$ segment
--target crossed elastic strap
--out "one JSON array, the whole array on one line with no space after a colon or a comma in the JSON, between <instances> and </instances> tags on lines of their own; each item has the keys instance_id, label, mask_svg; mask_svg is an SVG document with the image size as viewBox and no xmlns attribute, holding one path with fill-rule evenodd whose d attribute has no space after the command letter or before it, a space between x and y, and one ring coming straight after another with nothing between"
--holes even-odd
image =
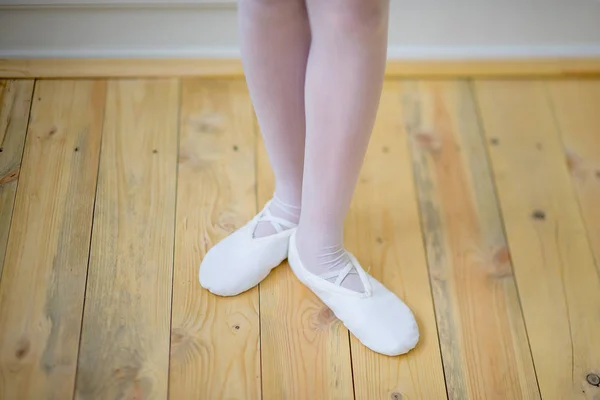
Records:
<instances>
[{"instance_id":1,"label":"crossed elastic strap","mask_svg":"<svg viewBox=\"0 0 600 400\"><path fill-rule=\"evenodd\" d=\"M269 204L267 204L260 216L259 221L262 222L269 222L273 227L277 233L283 232L284 228L290 229L296 227L296 224L279 217L273 216L269 208Z\"/></svg>"},{"instance_id":2,"label":"crossed elastic strap","mask_svg":"<svg viewBox=\"0 0 600 400\"><path fill-rule=\"evenodd\" d=\"M330 271L324 273L319 275L318 276L326 280L332 279L338 277L334 282L335 285L340 286L343 282L346 277L351 274L358 274L355 267L352 263L348 263L343 269Z\"/></svg>"}]
</instances>

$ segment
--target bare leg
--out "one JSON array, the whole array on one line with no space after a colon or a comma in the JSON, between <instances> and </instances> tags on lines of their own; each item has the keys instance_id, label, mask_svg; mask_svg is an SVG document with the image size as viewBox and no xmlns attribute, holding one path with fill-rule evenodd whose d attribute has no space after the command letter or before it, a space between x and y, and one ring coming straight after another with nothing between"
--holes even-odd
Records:
<instances>
[{"instance_id":1,"label":"bare leg","mask_svg":"<svg viewBox=\"0 0 600 400\"><path fill-rule=\"evenodd\" d=\"M304 90L307 60L310 43L310 30L304 0L239 0L239 20L242 56L247 81L252 99L276 181L275 198L269 209L273 215L294 223L298 222L301 201L305 132ZM276 232L270 222L260 222L257 226L254 235L259 238Z\"/></svg>"},{"instance_id":2,"label":"bare leg","mask_svg":"<svg viewBox=\"0 0 600 400\"><path fill-rule=\"evenodd\" d=\"M386 57L389 0L307 0L312 39L306 76L305 102L307 127L302 200L302 211L297 234L297 244L300 257L308 269L317 274L332 270L342 269L350 261L343 245L343 227L369 140L380 98ZM349 275L341 285L360 292L363 288L358 275Z\"/></svg>"}]
</instances>

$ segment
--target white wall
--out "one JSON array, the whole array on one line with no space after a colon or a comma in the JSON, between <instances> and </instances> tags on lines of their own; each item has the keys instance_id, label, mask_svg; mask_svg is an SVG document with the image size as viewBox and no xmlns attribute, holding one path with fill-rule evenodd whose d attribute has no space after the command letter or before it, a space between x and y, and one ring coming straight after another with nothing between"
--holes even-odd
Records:
<instances>
[{"instance_id":1,"label":"white wall","mask_svg":"<svg viewBox=\"0 0 600 400\"><path fill-rule=\"evenodd\" d=\"M235 1L230 0L128 0L0 0L0 57L123 57L238 57ZM463 58L600 56L600 0L391 0L389 58Z\"/></svg>"}]
</instances>

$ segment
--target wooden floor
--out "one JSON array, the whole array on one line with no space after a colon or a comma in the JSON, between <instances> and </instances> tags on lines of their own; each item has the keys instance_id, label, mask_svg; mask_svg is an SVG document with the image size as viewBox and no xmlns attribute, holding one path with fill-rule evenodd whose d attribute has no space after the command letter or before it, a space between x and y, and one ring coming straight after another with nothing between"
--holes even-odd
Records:
<instances>
[{"instance_id":1,"label":"wooden floor","mask_svg":"<svg viewBox=\"0 0 600 400\"><path fill-rule=\"evenodd\" d=\"M273 180L245 84L242 80L136 79L124 80L26 80L0 82L0 274L0 399L354 399L600 399L600 80L386 81L373 137L346 225L347 246L376 277L405 300L415 312L423 335L418 348L405 356L390 358L365 349L315 296L300 284L285 264L274 271L259 287L235 298L218 298L204 291L197 282L197 267L208 248L252 217L272 193Z\"/></svg>"}]
</instances>

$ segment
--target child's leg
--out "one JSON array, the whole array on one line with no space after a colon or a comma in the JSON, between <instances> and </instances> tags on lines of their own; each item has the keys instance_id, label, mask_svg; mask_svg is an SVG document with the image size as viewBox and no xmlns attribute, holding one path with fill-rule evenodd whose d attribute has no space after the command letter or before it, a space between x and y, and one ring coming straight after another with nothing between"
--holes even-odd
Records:
<instances>
[{"instance_id":1,"label":"child's leg","mask_svg":"<svg viewBox=\"0 0 600 400\"><path fill-rule=\"evenodd\" d=\"M303 262L311 272L319 274L329 270L341 269L347 264L348 258L343 245L343 227L373 126L382 86L386 57L388 13L388 0L307 0L308 13L312 30L312 41L307 68L305 102L307 128L301 217L297 235L298 251ZM362 284L357 275L350 275L341 285L361 292Z\"/></svg>"},{"instance_id":2,"label":"child's leg","mask_svg":"<svg viewBox=\"0 0 600 400\"><path fill-rule=\"evenodd\" d=\"M300 210L305 134L304 89L307 59L310 43L310 30L304 0L239 0L239 19L242 57L247 81L252 99L276 181L275 198L270 207L271 214L297 224ZM269 222L260 222L256 228L255 237L262 237L276 232L274 228Z\"/></svg>"}]
</instances>

